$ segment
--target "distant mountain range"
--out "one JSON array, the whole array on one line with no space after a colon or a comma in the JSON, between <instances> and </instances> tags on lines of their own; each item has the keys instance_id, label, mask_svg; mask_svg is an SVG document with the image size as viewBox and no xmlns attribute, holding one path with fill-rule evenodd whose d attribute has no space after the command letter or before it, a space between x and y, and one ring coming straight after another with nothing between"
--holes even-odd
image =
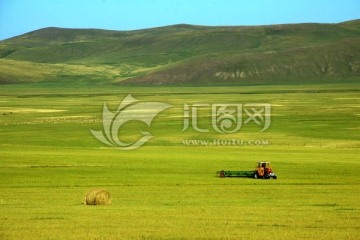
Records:
<instances>
[{"instance_id":1,"label":"distant mountain range","mask_svg":"<svg viewBox=\"0 0 360 240\"><path fill-rule=\"evenodd\" d=\"M115 31L92 29L77 29L45 28L12 38L0 41L0 83L20 83L51 82L69 84L106 84L143 85L229 85L315 83L344 82L359 82L360 70L360 19L336 24L291 24L264 26L213 27L186 25L185 24L133 31Z\"/></svg>"}]
</instances>

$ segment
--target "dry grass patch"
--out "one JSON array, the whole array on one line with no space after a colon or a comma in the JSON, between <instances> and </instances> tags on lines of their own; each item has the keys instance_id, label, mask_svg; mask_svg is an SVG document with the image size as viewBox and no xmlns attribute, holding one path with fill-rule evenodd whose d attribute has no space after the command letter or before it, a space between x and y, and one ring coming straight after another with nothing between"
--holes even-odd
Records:
<instances>
[{"instance_id":1,"label":"dry grass patch","mask_svg":"<svg viewBox=\"0 0 360 240\"><path fill-rule=\"evenodd\" d=\"M110 205L111 203L111 196L110 192L104 189L92 189L86 193L84 205Z\"/></svg>"}]
</instances>

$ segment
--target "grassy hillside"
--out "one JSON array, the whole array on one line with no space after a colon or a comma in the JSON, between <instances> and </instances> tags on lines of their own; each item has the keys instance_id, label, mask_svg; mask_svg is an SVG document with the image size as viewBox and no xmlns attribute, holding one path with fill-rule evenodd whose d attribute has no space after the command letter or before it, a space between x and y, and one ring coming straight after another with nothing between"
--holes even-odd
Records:
<instances>
[{"instance_id":1,"label":"grassy hillside","mask_svg":"<svg viewBox=\"0 0 360 240\"><path fill-rule=\"evenodd\" d=\"M91 29L70 29L50 28L42 29L9 39L0 42L0 83L39 82L71 82L94 83L151 84L186 84L191 85L262 84L312 82L358 81L360 60L360 21L356 20L337 24L307 24L242 27L211 27L180 25L133 31L114 31Z\"/></svg>"}]
</instances>

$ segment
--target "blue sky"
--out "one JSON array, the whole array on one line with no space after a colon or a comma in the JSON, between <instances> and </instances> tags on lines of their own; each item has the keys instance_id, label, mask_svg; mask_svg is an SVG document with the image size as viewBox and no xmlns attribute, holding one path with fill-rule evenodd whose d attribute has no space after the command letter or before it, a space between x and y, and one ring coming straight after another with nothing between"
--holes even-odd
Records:
<instances>
[{"instance_id":1,"label":"blue sky","mask_svg":"<svg viewBox=\"0 0 360 240\"><path fill-rule=\"evenodd\" d=\"M140 29L182 23L213 26L220 25L262 25L288 23L319 22L324 23L333 23L360 18L360 0L0 0L0 40L45 27L84 28L94 28L120 30L127 30Z\"/></svg>"}]
</instances>

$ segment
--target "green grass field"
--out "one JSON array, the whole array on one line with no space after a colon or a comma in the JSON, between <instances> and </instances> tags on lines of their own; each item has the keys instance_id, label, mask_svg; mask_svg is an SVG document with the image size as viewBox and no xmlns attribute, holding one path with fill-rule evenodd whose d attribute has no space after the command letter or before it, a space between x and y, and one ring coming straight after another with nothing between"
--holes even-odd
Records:
<instances>
[{"instance_id":1,"label":"green grass field","mask_svg":"<svg viewBox=\"0 0 360 240\"><path fill-rule=\"evenodd\" d=\"M45 85L2 85L0 92L0 239L279 239L360 239L360 234L360 149L360 84L224 87L69 87L49 84ZM151 132L155 137L137 150L125 151L106 146L92 136L90 129L101 130L102 105L106 102L111 110L116 110L121 100L130 93L138 100L164 102L175 106L160 113L149 127L140 123L130 123L124 126L125 139L131 140L139 137L139 129ZM259 132L258 126L251 124L243 126L236 134L220 134L211 129L209 109L201 109L199 123L209 133L200 133L190 129L183 132L183 105L195 103L272 103L271 126L266 132ZM219 170L252 170L258 160L271 161L278 176L277 180L258 180L247 178L217 178L214 173ZM107 188L114 197L110 206L83 206L84 195L90 188ZM215 139L239 139L247 143L253 140L262 140L268 143L263 145L219 146L185 145L184 140L205 140L210 142Z\"/></svg>"}]
</instances>

